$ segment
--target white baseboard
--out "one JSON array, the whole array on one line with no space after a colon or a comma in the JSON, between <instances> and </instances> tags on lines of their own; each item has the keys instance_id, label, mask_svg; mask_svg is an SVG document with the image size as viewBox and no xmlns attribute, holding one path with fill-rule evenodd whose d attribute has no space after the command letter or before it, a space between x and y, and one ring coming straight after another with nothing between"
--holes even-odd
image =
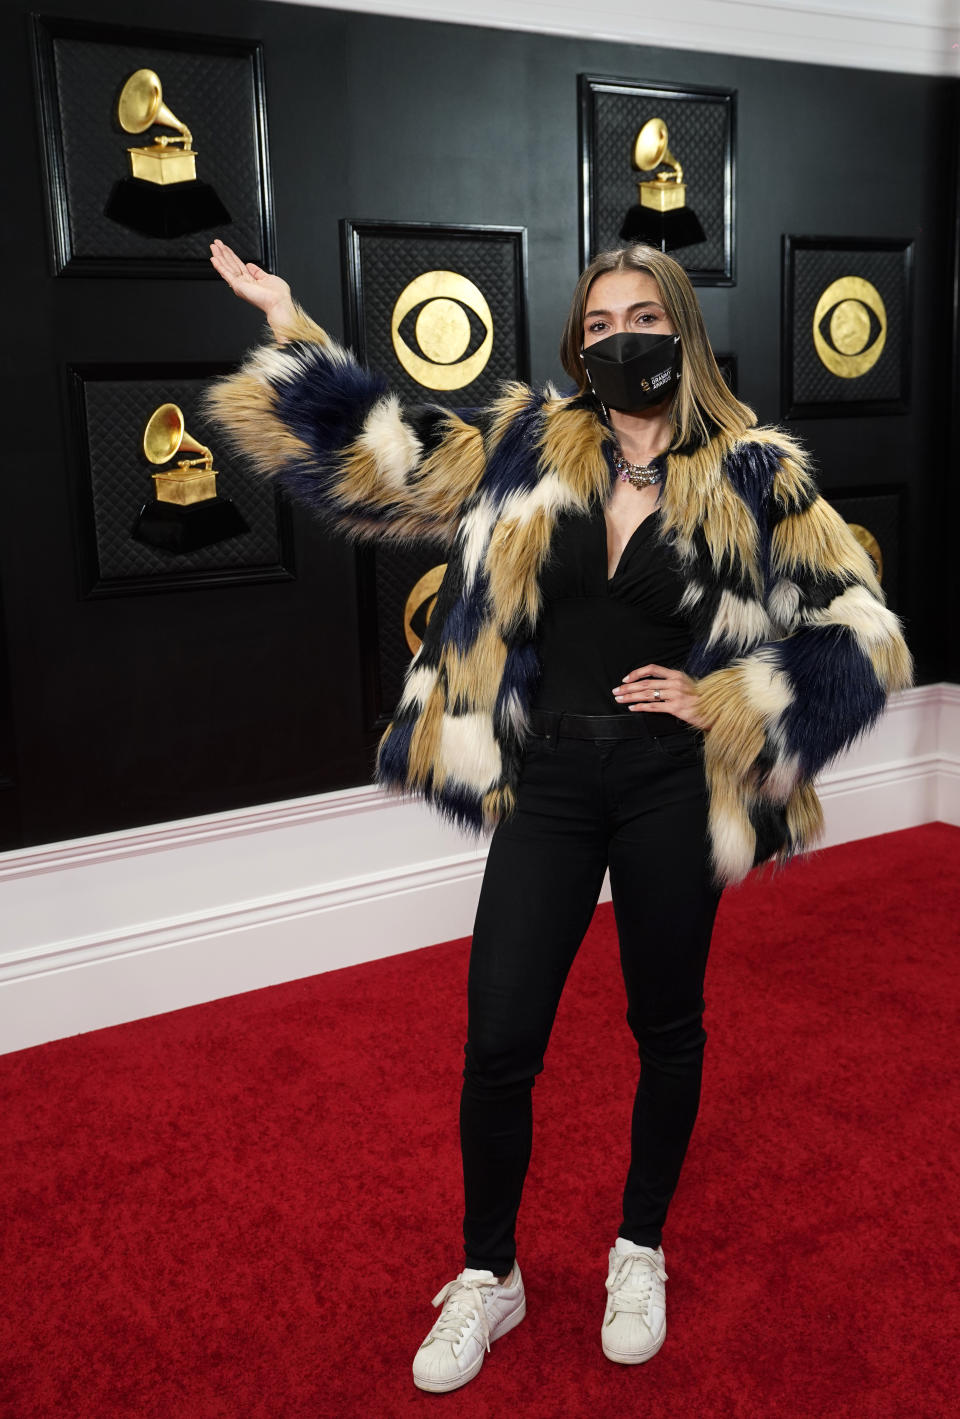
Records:
<instances>
[{"instance_id":1,"label":"white baseboard","mask_svg":"<svg viewBox=\"0 0 960 1419\"><path fill-rule=\"evenodd\" d=\"M960 757L954 756L942 761L938 784L938 803L937 820L954 824L960 824Z\"/></svg>"},{"instance_id":2,"label":"white baseboard","mask_svg":"<svg viewBox=\"0 0 960 1419\"><path fill-rule=\"evenodd\" d=\"M425 806L364 787L310 798L0 854L0 1053L10 1051L470 934L487 845L442 823ZM960 824L960 686L934 684L893 697L879 726L820 781L829 845L938 819Z\"/></svg>"}]
</instances>

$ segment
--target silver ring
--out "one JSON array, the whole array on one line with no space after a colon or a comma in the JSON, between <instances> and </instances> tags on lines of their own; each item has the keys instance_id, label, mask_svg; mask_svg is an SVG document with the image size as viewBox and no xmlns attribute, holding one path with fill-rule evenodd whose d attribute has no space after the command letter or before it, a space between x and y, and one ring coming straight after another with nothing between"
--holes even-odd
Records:
<instances>
[{"instance_id":1,"label":"silver ring","mask_svg":"<svg viewBox=\"0 0 960 1419\"><path fill-rule=\"evenodd\" d=\"M662 694L660 689L655 689L654 692L653 697L655 701L662 701Z\"/></svg>"}]
</instances>

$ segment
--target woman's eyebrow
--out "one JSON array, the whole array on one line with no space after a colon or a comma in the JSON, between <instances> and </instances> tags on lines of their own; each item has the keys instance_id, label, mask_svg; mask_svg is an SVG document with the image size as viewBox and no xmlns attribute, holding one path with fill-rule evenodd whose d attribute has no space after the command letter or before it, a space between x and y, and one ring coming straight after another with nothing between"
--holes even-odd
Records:
<instances>
[{"instance_id":1,"label":"woman's eyebrow","mask_svg":"<svg viewBox=\"0 0 960 1419\"><path fill-rule=\"evenodd\" d=\"M663 308L660 302L652 300L647 300L633 303L627 307L628 313L639 309L653 306L663 310ZM609 315L611 312L605 309L594 309L586 312L584 318L600 315Z\"/></svg>"}]
</instances>

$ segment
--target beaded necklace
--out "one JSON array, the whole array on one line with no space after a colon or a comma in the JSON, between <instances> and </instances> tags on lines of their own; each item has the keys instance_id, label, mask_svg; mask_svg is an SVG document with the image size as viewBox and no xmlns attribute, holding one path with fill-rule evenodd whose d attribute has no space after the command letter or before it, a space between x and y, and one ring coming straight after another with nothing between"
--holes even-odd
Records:
<instances>
[{"instance_id":1,"label":"beaded necklace","mask_svg":"<svg viewBox=\"0 0 960 1419\"><path fill-rule=\"evenodd\" d=\"M663 477L663 469L656 467L656 460L646 465L636 465L628 462L618 442L613 462L615 470L620 481L629 482L635 487L640 488L661 482Z\"/></svg>"}]
</instances>

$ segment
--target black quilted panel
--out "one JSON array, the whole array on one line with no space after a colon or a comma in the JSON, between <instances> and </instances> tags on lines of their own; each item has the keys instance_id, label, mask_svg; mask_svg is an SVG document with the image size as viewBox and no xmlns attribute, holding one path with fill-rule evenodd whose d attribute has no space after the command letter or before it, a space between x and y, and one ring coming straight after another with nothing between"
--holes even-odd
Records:
<instances>
[{"instance_id":1,"label":"black quilted panel","mask_svg":"<svg viewBox=\"0 0 960 1419\"><path fill-rule=\"evenodd\" d=\"M853 495L835 498L827 493L827 499L846 521L863 527L873 534L880 546L883 561L882 584L888 603L894 611L898 608L900 597L901 546L903 519L901 492L896 491L876 494Z\"/></svg>"},{"instance_id":2,"label":"black quilted panel","mask_svg":"<svg viewBox=\"0 0 960 1419\"><path fill-rule=\"evenodd\" d=\"M591 232L593 253L621 245L619 233L626 211L637 201L636 176L630 159L636 134L649 117L659 116L667 123L670 150L682 166L687 190L687 205L700 219L706 241L673 249L670 254L688 270L722 274L730 268L730 255L725 249L725 177L731 106L726 97L663 97L659 95L614 92L600 87L591 87Z\"/></svg>"},{"instance_id":3,"label":"black quilted panel","mask_svg":"<svg viewBox=\"0 0 960 1419\"><path fill-rule=\"evenodd\" d=\"M78 258L117 259L171 258L207 260L209 240L216 235L226 240L249 260L267 261L260 205L255 79L252 57L94 41L60 36L53 43L72 255ZM127 147L147 144L155 134L175 130L155 128L140 136L124 133L116 119L116 101L125 79L139 67L153 68L161 79L164 102L192 131L199 178L212 186L233 220L205 231L170 239L147 237L105 217L104 208L116 182L130 175Z\"/></svg>"},{"instance_id":4,"label":"black quilted panel","mask_svg":"<svg viewBox=\"0 0 960 1419\"><path fill-rule=\"evenodd\" d=\"M83 400L87 431L87 461L95 547L100 583L135 577L182 577L187 573L200 574L231 569L276 568L282 562L275 493L269 485L235 472L219 447L216 432L208 428L199 412L199 400L207 382L201 379L86 379L83 384ZM213 449L219 497L233 501L251 530L197 551L171 555L132 539L131 533L141 506L155 496L151 472L168 470L177 459L156 468L147 462L142 449L142 434L148 418L157 406L167 401L180 405L188 433Z\"/></svg>"},{"instance_id":5,"label":"black quilted panel","mask_svg":"<svg viewBox=\"0 0 960 1419\"><path fill-rule=\"evenodd\" d=\"M395 235L360 231L360 270L363 300L362 327L357 333L358 354L372 367L385 373L395 388L407 398L463 408L481 405L492 399L503 379L525 378L525 294L517 280L516 236L484 237L467 233L461 236L418 234ZM428 389L412 378L397 360L391 340L391 319L396 301L410 281L422 273L439 269L455 271L469 278L485 296L493 318L494 340L489 360L477 378L465 386L450 392Z\"/></svg>"},{"instance_id":6,"label":"black quilted panel","mask_svg":"<svg viewBox=\"0 0 960 1419\"><path fill-rule=\"evenodd\" d=\"M903 394L902 364L906 326L906 281L903 252L899 251L818 250L798 246L793 249L792 403L854 403L871 400L898 400ZM884 303L888 323L885 347L874 365L858 378L841 378L826 368L815 350L812 331L813 316L821 294L834 280L847 275L863 277L876 287Z\"/></svg>"}]
</instances>

